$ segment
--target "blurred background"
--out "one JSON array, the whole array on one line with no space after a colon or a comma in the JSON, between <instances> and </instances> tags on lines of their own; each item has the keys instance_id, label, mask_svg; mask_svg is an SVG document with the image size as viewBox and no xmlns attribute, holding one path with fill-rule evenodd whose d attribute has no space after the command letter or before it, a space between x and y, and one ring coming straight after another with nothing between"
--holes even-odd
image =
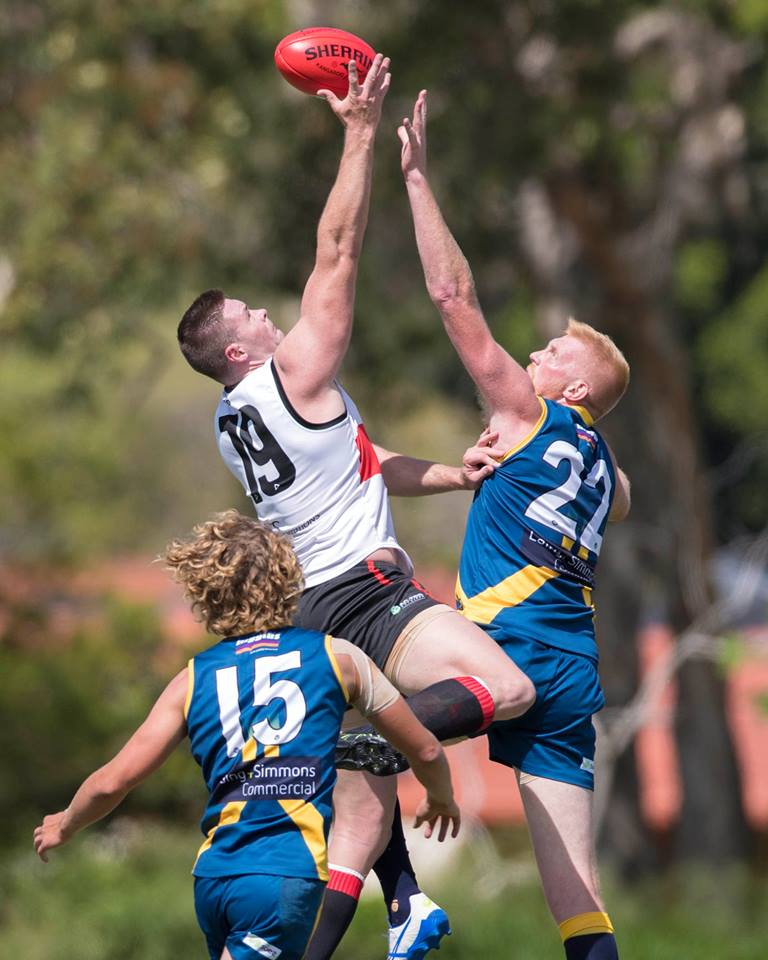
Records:
<instances>
[{"instance_id":1,"label":"blurred background","mask_svg":"<svg viewBox=\"0 0 768 960\"><path fill-rule=\"evenodd\" d=\"M183 749L112 818L42 865L33 858L30 833L43 814L63 807L83 777L120 747L167 680L206 639L154 558L168 540L220 508L250 508L217 456L211 425L219 388L190 371L177 352L174 329L183 310L202 289L220 285L290 327L314 256L314 230L339 160L341 130L325 104L289 88L273 68L272 51L282 35L304 26L327 24L355 31L392 58L393 79L380 130L369 227L359 277L355 333L343 376L375 440L390 449L456 463L482 423L471 383L453 353L424 290L401 177L396 127L422 86L430 89L430 161L435 190L473 269L485 314L498 339L518 358L560 331L571 313L613 336L633 366L631 390L602 426L633 483L633 513L606 538L597 596L601 669L608 705L600 718L599 849L622 958L763 958L768 937L768 375L768 5L762 0L519 0L346 2L243 0L5 0L0 9L0 505L0 808L4 869L0 877L0 944L4 954L39 960L204 957L192 910L190 872L203 796L199 773ZM561 957L561 947L538 888L512 775L485 762L481 743L452 752L467 819L464 842L449 850L415 849L431 891L451 911L455 932L440 956ZM449 600L469 499L458 494L395 504L400 539L418 562L421 579ZM337 956L371 960L385 954L383 905L371 896ZM405 777L401 791L407 807L414 793Z\"/></svg>"}]
</instances>

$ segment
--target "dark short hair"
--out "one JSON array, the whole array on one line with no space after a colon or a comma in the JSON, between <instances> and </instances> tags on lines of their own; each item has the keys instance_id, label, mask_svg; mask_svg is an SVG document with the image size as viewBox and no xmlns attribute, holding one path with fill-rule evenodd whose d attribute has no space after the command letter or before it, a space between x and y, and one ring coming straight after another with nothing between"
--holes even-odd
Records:
<instances>
[{"instance_id":1,"label":"dark short hair","mask_svg":"<svg viewBox=\"0 0 768 960\"><path fill-rule=\"evenodd\" d=\"M231 341L231 332L224 322L223 312L225 297L221 289L211 289L200 294L185 312L178 326L177 334L180 347L185 358L195 370L222 383L227 371L227 362L223 352Z\"/></svg>"}]
</instances>

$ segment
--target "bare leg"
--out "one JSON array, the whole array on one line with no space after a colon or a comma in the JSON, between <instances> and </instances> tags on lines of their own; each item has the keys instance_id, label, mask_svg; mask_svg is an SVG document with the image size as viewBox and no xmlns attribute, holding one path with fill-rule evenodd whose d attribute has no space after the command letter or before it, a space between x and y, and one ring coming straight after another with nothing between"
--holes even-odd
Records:
<instances>
[{"instance_id":1,"label":"bare leg","mask_svg":"<svg viewBox=\"0 0 768 960\"><path fill-rule=\"evenodd\" d=\"M365 876L388 843L397 793L396 788L396 777L375 777L366 773L342 771L338 771L338 777L333 796L334 810L334 820L329 843L329 862L355 871Z\"/></svg>"},{"instance_id":2,"label":"bare leg","mask_svg":"<svg viewBox=\"0 0 768 960\"><path fill-rule=\"evenodd\" d=\"M330 880L318 922L305 955L305 960L326 960L331 957L353 918L363 880L388 843L392 830L393 816L397 796L396 777L375 777L366 773L339 770L333 796L334 819L329 842L329 858ZM345 719L344 727L358 725L363 718L355 711L350 711Z\"/></svg>"},{"instance_id":3,"label":"bare leg","mask_svg":"<svg viewBox=\"0 0 768 960\"><path fill-rule=\"evenodd\" d=\"M521 793L546 900L563 938L566 957L587 960L617 960L618 956L612 926L606 914L600 890L593 835L593 793L585 788L548 779L521 774L519 778Z\"/></svg>"},{"instance_id":4,"label":"bare leg","mask_svg":"<svg viewBox=\"0 0 768 960\"><path fill-rule=\"evenodd\" d=\"M500 720L521 716L535 701L535 690L530 680L483 630L447 606L439 606L422 612L413 619L399 639L385 667L385 673L404 695L412 695L440 681L461 676L475 676L490 691L495 707L494 718Z\"/></svg>"},{"instance_id":5,"label":"bare leg","mask_svg":"<svg viewBox=\"0 0 768 960\"><path fill-rule=\"evenodd\" d=\"M600 893L594 846L592 814L593 796L591 791L574 785L548 779L522 775L520 790L546 900L557 924L577 914L605 910Z\"/></svg>"}]
</instances>

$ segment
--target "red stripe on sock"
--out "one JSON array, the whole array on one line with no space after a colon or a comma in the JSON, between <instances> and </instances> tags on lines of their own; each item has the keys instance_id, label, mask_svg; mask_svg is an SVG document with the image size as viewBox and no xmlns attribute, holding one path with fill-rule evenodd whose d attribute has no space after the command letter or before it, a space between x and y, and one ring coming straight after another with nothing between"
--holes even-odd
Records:
<instances>
[{"instance_id":1,"label":"red stripe on sock","mask_svg":"<svg viewBox=\"0 0 768 960\"><path fill-rule=\"evenodd\" d=\"M483 714L483 722L480 730L486 729L493 720L495 711L495 705L492 696L487 688L473 677L466 676L453 678L464 686L475 696L479 703Z\"/></svg>"},{"instance_id":2,"label":"red stripe on sock","mask_svg":"<svg viewBox=\"0 0 768 960\"><path fill-rule=\"evenodd\" d=\"M367 564L369 572L381 583L384 585L389 585L392 581L385 576L376 566L374 560L368 560Z\"/></svg>"},{"instance_id":3,"label":"red stripe on sock","mask_svg":"<svg viewBox=\"0 0 768 960\"><path fill-rule=\"evenodd\" d=\"M358 877L352 874L331 869L329 872L329 880L327 886L327 890L334 890L352 897L355 901L359 899L363 885L363 881Z\"/></svg>"}]
</instances>

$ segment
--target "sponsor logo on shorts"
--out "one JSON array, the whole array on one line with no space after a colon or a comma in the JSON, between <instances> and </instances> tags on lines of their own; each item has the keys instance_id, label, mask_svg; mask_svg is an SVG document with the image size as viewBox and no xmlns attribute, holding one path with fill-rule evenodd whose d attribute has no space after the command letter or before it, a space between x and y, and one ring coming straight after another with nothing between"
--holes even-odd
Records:
<instances>
[{"instance_id":1,"label":"sponsor logo on shorts","mask_svg":"<svg viewBox=\"0 0 768 960\"><path fill-rule=\"evenodd\" d=\"M594 760L584 757L580 766L580 769L591 773L595 773L594 772L595 765Z\"/></svg>"},{"instance_id":2,"label":"sponsor logo on shorts","mask_svg":"<svg viewBox=\"0 0 768 960\"><path fill-rule=\"evenodd\" d=\"M261 937L249 932L242 940L244 944L254 950L257 954L270 960L276 960L283 953L281 949L269 943Z\"/></svg>"},{"instance_id":3,"label":"sponsor logo on shorts","mask_svg":"<svg viewBox=\"0 0 768 960\"><path fill-rule=\"evenodd\" d=\"M418 592L405 598L398 604L393 605L390 609L390 615L395 616L402 612L402 610L414 603L426 598L424 592Z\"/></svg>"}]
</instances>

